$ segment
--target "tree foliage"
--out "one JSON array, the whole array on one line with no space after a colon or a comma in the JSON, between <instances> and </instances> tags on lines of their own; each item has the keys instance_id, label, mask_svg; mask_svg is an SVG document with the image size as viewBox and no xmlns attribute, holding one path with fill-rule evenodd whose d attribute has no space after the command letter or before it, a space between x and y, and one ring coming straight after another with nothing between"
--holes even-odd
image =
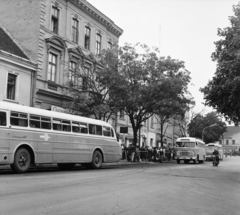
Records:
<instances>
[{"instance_id":1,"label":"tree foliage","mask_svg":"<svg viewBox=\"0 0 240 215\"><path fill-rule=\"evenodd\" d=\"M75 73L76 77L75 80L82 79L86 80L88 91L82 88L83 84L79 83L70 87L70 92L73 100L69 106L70 109L85 116L94 116L98 119L107 118L112 114L122 110L129 118L132 125L135 146L137 142L137 135L142 123L155 114L160 114L168 118L182 111L186 109L186 105L190 100L185 97L188 90L188 85L190 81L190 73L184 68L184 62L173 59L169 57L159 57L159 51L155 48L151 49L147 46L142 44L131 45L127 44L122 47L115 47L112 49L104 50L101 54L95 66L90 72L81 67Z\"/></svg>"},{"instance_id":2,"label":"tree foliage","mask_svg":"<svg viewBox=\"0 0 240 215\"><path fill-rule=\"evenodd\" d=\"M230 26L223 29L218 29L218 34L221 38L219 41L215 42L216 47L215 51L212 55L212 60L217 62L217 68L213 78L208 83L205 87L200 89L201 92L204 93L205 104L214 108L220 113L224 115L225 119L230 122L234 122L236 126L240 120L240 2L237 6L233 6L234 16L229 17L230 22Z\"/></svg>"},{"instance_id":3,"label":"tree foliage","mask_svg":"<svg viewBox=\"0 0 240 215\"><path fill-rule=\"evenodd\" d=\"M69 82L68 85L69 89L68 94L71 96L72 100L67 106L70 112L84 116L89 117L94 117L97 119L102 119L106 121L114 114L117 112L114 100L114 94L111 93L114 86L118 84L118 69L117 71L118 58L117 53L119 48L115 45L112 49L107 51L103 51L100 56L96 59L94 59L92 68L87 70L84 66L84 63L78 65L72 75L74 81ZM72 71L68 71L68 74Z\"/></svg>"},{"instance_id":4,"label":"tree foliage","mask_svg":"<svg viewBox=\"0 0 240 215\"><path fill-rule=\"evenodd\" d=\"M186 104L190 101L185 97L190 79L190 73L184 68L184 62L173 59L169 57L158 57L159 52L156 48L152 49L145 45L140 44L132 45L127 44L119 50L119 62L118 66L120 75L119 80L120 84L116 86L117 98L116 103L119 109L124 111L126 115L128 115L132 125L134 137L134 142L136 145L137 137L137 133L143 122L155 114L167 119L174 114L181 108L186 108Z\"/></svg>"},{"instance_id":5,"label":"tree foliage","mask_svg":"<svg viewBox=\"0 0 240 215\"><path fill-rule=\"evenodd\" d=\"M217 141L222 138L221 137L221 136L225 131L226 133L226 123L224 122L222 122L221 118L215 113L217 112L211 112L204 115L203 115L200 113L195 116L191 121L188 126L188 132L191 137L194 137L202 139L203 136L203 138L205 143L212 143ZM213 125L215 126L210 126Z\"/></svg>"}]
</instances>

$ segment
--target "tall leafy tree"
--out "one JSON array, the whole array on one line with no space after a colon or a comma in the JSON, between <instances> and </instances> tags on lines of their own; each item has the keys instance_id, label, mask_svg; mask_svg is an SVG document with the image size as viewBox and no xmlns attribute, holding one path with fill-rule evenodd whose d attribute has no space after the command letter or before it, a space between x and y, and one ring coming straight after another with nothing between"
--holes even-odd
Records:
<instances>
[{"instance_id":1,"label":"tall leafy tree","mask_svg":"<svg viewBox=\"0 0 240 215\"><path fill-rule=\"evenodd\" d=\"M190 74L184 67L184 62L176 60L169 57L158 57L159 52L156 48L152 49L145 45L139 44L133 45L127 44L119 49L119 62L118 67L120 76L119 81L120 84L116 86L115 92L117 100L115 101L119 109L124 111L126 115L128 115L133 128L134 144L137 144L137 134L143 122L155 114L161 113L158 111L165 109L182 105L186 99L184 94L187 90L188 84L190 81ZM168 113L165 112L168 118Z\"/></svg>"},{"instance_id":2,"label":"tall leafy tree","mask_svg":"<svg viewBox=\"0 0 240 215\"><path fill-rule=\"evenodd\" d=\"M239 3L233 7L234 16L229 17L230 22L230 26L222 29L218 29L218 34L221 38L219 41L215 42L216 48L215 52L212 55L212 60L217 63L217 68L213 78L208 83L206 86L200 89L201 92L204 93L205 104L212 107L225 116L226 120L233 122L238 125L240 118L240 3Z\"/></svg>"},{"instance_id":3,"label":"tall leafy tree","mask_svg":"<svg viewBox=\"0 0 240 215\"><path fill-rule=\"evenodd\" d=\"M222 122L221 118L215 113L217 112L211 112L204 115L200 113L196 115L195 116L191 121L188 126L188 132L191 137L196 137L202 139L202 136L205 143L211 143L220 140L223 133L226 132L226 123L224 122Z\"/></svg>"}]
</instances>

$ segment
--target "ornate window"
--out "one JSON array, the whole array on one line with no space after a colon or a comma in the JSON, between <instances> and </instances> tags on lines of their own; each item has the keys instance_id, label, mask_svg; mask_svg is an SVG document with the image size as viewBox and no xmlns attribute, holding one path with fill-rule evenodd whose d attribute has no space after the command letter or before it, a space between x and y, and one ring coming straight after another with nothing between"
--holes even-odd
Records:
<instances>
[{"instance_id":1,"label":"ornate window","mask_svg":"<svg viewBox=\"0 0 240 215\"><path fill-rule=\"evenodd\" d=\"M90 68L89 67L85 67L84 69L85 71L85 75L82 76L82 89L83 91L87 91L88 89L88 83L90 72Z\"/></svg>"},{"instance_id":2,"label":"ornate window","mask_svg":"<svg viewBox=\"0 0 240 215\"><path fill-rule=\"evenodd\" d=\"M76 84L77 77L76 76L76 72L77 72L76 70L77 66L76 62L72 61L70 61L69 66L69 80L70 86L72 86Z\"/></svg>"},{"instance_id":3,"label":"ornate window","mask_svg":"<svg viewBox=\"0 0 240 215\"><path fill-rule=\"evenodd\" d=\"M111 49L112 47L112 42L110 41L108 41L107 45L107 49Z\"/></svg>"},{"instance_id":4,"label":"ornate window","mask_svg":"<svg viewBox=\"0 0 240 215\"><path fill-rule=\"evenodd\" d=\"M60 84L59 81L59 77L62 75L63 71L61 71L61 67L62 68L60 63L63 55L64 55L64 51L66 47L66 45L64 41L60 38L57 36L52 36L51 38L47 38L46 41L48 57L47 60L47 71L46 80L51 82L48 88L50 89L54 88L54 90L56 90L56 87L57 85L54 87L53 82L57 84Z\"/></svg>"},{"instance_id":5,"label":"ornate window","mask_svg":"<svg viewBox=\"0 0 240 215\"><path fill-rule=\"evenodd\" d=\"M59 15L60 11L56 6L52 6L52 10L51 25L51 31L57 34L59 33Z\"/></svg>"},{"instance_id":6,"label":"ornate window","mask_svg":"<svg viewBox=\"0 0 240 215\"><path fill-rule=\"evenodd\" d=\"M72 23L72 41L76 43L78 43L79 28L79 22L77 18L73 18Z\"/></svg>"},{"instance_id":7,"label":"ornate window","mask_svg":"<svg viewBox=\"0 0 240 215\"><path fill-rule=\"evenodd\" d=\"M95 52L96 54L100 54L101 48L101 43L102 37L100 33L97 33L96 36L96 48Z\"/></svg>"},{"instance_id":8,"label":"ornate window","mask_svg":"<svg viewBox=\"0 0 240 215\"><path fill-rule=\"evenodd\" d=\"M87 26L85 26L85 34L84 47L88 50L90 50L90 40L91 32L91 28Z\"/></svg>"},{"instance_id":9,"label":"ornate window","mask_svg":"<svg viewBox=\"0 0 240 215\"><path fill-rule=\"evenodd\" d=\"M56 80L57 63L57 55L50 52L48 56L48 73L47 77L48 81L50 81L55 82Z\"/></svg>"}]
</instances>

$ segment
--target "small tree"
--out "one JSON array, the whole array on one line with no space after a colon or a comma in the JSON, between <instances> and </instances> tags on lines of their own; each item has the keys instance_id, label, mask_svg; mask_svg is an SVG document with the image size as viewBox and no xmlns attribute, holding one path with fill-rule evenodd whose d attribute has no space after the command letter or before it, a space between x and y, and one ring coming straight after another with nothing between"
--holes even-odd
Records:
<instances>
[{"instance_id":1,"label":"small tree","mask_svg":"<svg viewBox=\"0 0 240 215\"><path fill-rule=\"evenodd\" d=\"M221 118L215 113L217 112L209 112L211 113L207 113L205 116L201 114L197 114L191 121L188 127L188 131L190 135L190 136L195 137L202 139L203 136L203 138L205 143L208 143L215 142L221 139L222 134L225 132L226 132L226 123L221 121ZM213 126L211 128L211 125L215 125Z\"/></svg>"}]
</instances>

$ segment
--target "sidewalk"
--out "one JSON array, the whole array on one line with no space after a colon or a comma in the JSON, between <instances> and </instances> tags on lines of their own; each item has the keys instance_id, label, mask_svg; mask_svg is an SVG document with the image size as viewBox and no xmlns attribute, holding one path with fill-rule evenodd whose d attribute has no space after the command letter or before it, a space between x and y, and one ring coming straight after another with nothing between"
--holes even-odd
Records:
<instances>
[{"instance_id":1,"label":"sidewalk","mask_svg":"<svg viewBox=\"0 0 240 215\"><path fill-rule=\"evenodd\" d=\"M125 159L123 160L118 161L120 162L108 163L103 163L103 167L105 165L132 165L147 164L161 164L160 162L156 161L157 162L149 161L130 162ZM176 160L172 160L170 161L164 161L161 163L176 163Z\"/></svg>"}]
</instances>

